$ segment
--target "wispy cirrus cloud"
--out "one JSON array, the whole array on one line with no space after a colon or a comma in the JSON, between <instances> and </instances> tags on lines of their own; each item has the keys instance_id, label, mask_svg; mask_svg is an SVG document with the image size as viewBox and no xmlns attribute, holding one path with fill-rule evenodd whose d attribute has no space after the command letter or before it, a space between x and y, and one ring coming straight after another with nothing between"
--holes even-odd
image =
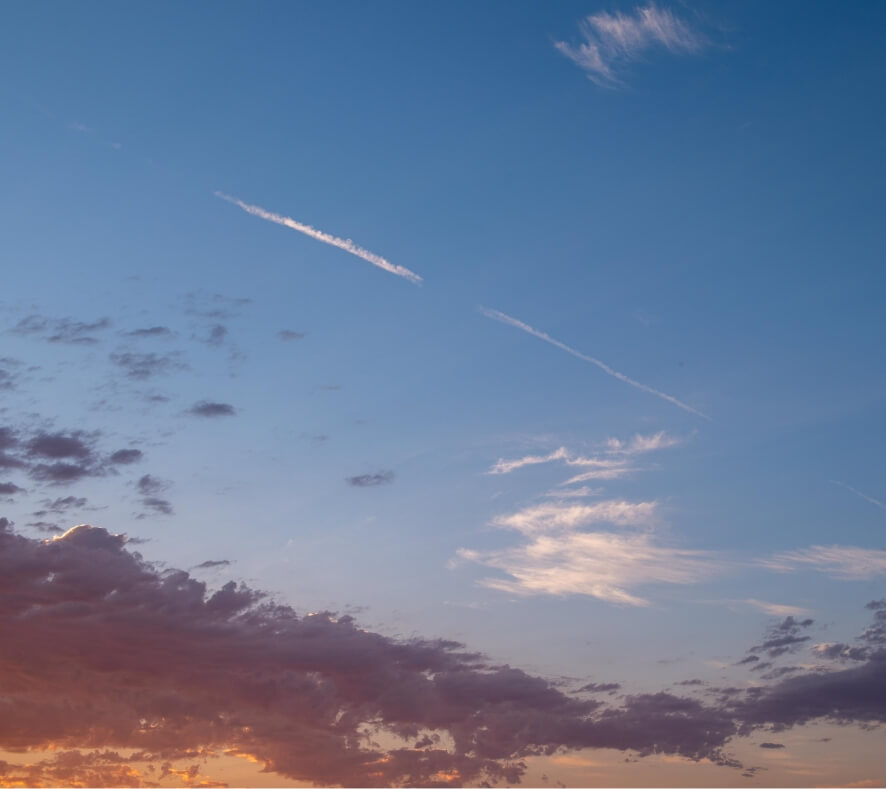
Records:
<instances>
[{"instance_id":1,"label":"wispy cirrus cloud","mask_svg":"<svg viewBox=\"0 0 886 789\"><path fill-rule=\"evenodd\" d=\"M350 239L342 239L291 218L268 211L258 206L248 204L238 199L220 192L214 192L215 196L239 207L244 211L252 215L297 231L323 243L336 247L356 256L385 271L408 280L414 284L421 284L422 277L405 267L392 263L383 257L357 245Z\"/></svg>"},{"instance_id":2,"label":"wispy cirrus cloud","mask_svg":"<svg viewBox=\"0 0 886 789\"><path fill-rule=\"evenodd\" d=\"M710 417L695 408L668 394L640 382L616 370L600 360L585 354L553 338L549 335L517 319L497 310L480 306L479 310L484 316L502 323L519 329L603 370L607 374L631 386L660 398L690 413L710 421Z\"/></svg>"},{"instance_id":3,"label":"wispy cirrus cloud","mask_svg":"<svg viewBox=\"0 0 886 789\"><path fill-rule=\"evenodd\" d=\"M775 603L749 598L742 601L746 604L769 615L778 616L805 616L811 612L807 609L802 607Z\"/></svg>"},{"instance_id":4,"label":"wispy cirrus cloud","mask_svg":"<svg viewBox=\"0 0 886 789\"><path fill-rule=\"evenodd\" d=\"M655 534L658 505L655 501L632 502L612 499L586 504L556 501L525 507L515 512L495 517L490 524L519 532L526 539L522 544L504 549L484 552L461 548L457 553L458 558L501 570L506 577L483 578L480 582L482 586L519 595L583 595L618 604L645 606L650 601L631 592L634 587L664 583L692 584L717 572L722 564L710 554L666 545Z\"/></svg>"},{"instance_id":5,"label":"wispy cirrus cloud","mask_svg":"<svg viewBox=\"0 0 886 789\"><path fill-rule=\"evenodd\" d=\"M622 66L641 57L649 50L660 48L677 55L696 54L708 44L707 39L671 11L651 4L635 8L632 14L601 12L590 15L580 22L580 30L584 41L576 46L562 41L555 42L554 47L585 71L589 79L599 86L612 89L625 86L618 73Z\"/></svg>"},{"instance_id":6,"label":"wispy cirrus cloud","mask_svg":"<svg viewBox=\"0 0 886 789\"><path fill-rule=\"evenodd\" d=\"M827 546L816 545L811 547L777 554L769 558L758 560L758 564L772 570L783 572L789 572L805 569L817 570L839 580L866 580L886 574L886 550L837 545Z\"/></svg>"}]
</instances>

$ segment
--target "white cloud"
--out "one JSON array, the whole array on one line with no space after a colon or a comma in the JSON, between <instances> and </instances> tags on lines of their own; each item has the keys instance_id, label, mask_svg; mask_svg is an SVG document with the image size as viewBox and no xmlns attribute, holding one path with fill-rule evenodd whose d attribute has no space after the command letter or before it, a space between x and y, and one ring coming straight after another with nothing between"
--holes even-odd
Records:
<instances>
[{"instance_id":1,"label":"white cloud","mask_svg":"<svg viewBox=\"0 0 886 789\"><path fill-rule=\"evenodd\" d=\"M628 591L635 587L661 583L676 584L693 584L717 571L718 563L705 553L674 548L658 544L652 534L644 533L586 532L568 530L553 534L537 534L526 543L517 547L483 553L460 549L459 557L503 571L508 578L485 578L479 583L490 588L521 595L584 595L615 603L642 606L650 604L648 600Z\"/></svg>"},{"instance_id":2,"label":"white cloud","mask_svg":"<svg viewBox=\"0 0 886 789\"><path fill-rule=\"evenodd\" d=\"M608 500L587 504L552 502L526 507L512 514L499 516L493 519L492 524L500 527L514 529L526 535L565 529L572 529L597 523L609 523L619 526L636 526L652 524L656 513L657 503L653 501L633 502L622 500Z\"/></svg>"},{"instance_id":3,"label":"white cloud","mask_svg":"<svg viewBox=\"0 0 886 789\"><path fill-rule=\"evenodd\" d=\"M519 329L603 370L607 374L633 387L654 395L686 411L710 421L708 416L689 405L672 396L633 379L595 358L582 353L519 320L497 310L484 307L479 307L480 312L485 316L502 323Z\"/></svg>"},{"instance_id":4,"label":"white cloud","mask_svg":"<svg viewBox=\"0 0 886 789\"><path fill-rule=\"evenodd\" d=\"M770 558L759 560L758 564L772 570L783 572L790 572L806 568L812 569L825 573L834 578L842 580L868 580L880 575L886 575L886 550L834 545L835 546L816 546L778 554Z\"/></svg>"},{"instance_id":5,"label":"white cloud","mask_svg":"<svg viewBox=\"0 0 886 789\"><path fill-rule=\"evenodd\" d=\"M702 49L707 43L703 36L692 30L688 24L669 11L651 4L636 8L632 14L600 12L587 17L579 24L584 41L576 47L564 42L555 42L556 49L586 71L589 78L601 87L615 88L625 84L616 74L617 66L637 59L651 48L659 46L674 54L692 54Z\"/></svg>"},{"instance_id":6,"label":"white cloud","mask_svg":"<svg viewBox=\"0 0 886 789\"><path fill-rule=\"evenodd\" d=\"M238 199L215 191L215 196L240 207L243 211L263 219L295 230L319 241L341 249L364 260L381 269L417 284L422 283L422 277L405 267L393 264L384 258L353 243L352 239L342 239L297 221L291 218L270 212L258 206L248 204Z\"/></svg>"},{"instance_id":7,"label":"white cloud","mask_svg":"<svg viewBox=\"0 0 886 789\"><path fill-rule=\"evenodd\" d=\"M492 475L507 474L527 466L544 464L556 461L562 461L567 465L597 469L608 473L588 476L586 478L610 479L633 470L627 467L625 457L680 445L680 439L667 435L664 430L658 433L646 436L638 434L628 441L622 441L616 438L609 438L606 443L606 450L609 455L618 455L623 457L588 457L574 454L562 446L546 455L527 455L520 458L506 460L500 457L486 473Z\"/></svg>"},{"instance_id":8,"label":"white cloud","mask_svg":"<svg viewBox=\"0 0 886 789\"><path fill-rule=\"evenodd\" d=\"M677 446L682 443L681 439L668 435L664 430L654 434L645 436L637 433L631 440L626 442L615 438L608 439L606 445L609 452L625 455L633 455Z\"/></svg>"},{"instance_id":9,"label":"white cloud","mask_svg":"<svg viewBox=\"0 0 886 789\"><path fill-rule=\"evenodd\" d=\"M506 474L518 469L531 465L543 464L557 460L564 460L568 458L568 451L563 447L560 448L546 455L530 455L520 458L512 460L499 459L490 469L487 473L492 475L501 474Z\"/></svg>"}]
</instances>

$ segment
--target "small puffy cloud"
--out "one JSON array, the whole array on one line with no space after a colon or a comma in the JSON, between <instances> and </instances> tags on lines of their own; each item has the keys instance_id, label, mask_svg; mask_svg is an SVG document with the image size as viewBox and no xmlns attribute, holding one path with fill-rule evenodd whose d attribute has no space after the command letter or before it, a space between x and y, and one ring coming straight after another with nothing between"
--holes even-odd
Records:
<instances>
[{"instance_id":1,"label":"small puffy cloud","mask_svg":"<svg viewBox=\"0 0 886 789\"><path fill-rule=\"evenodd\" d=\"M347 484L354 487L373 487L392 483L395 477L394 472L389 470L384 470L374 473L368 473L346 478Z\"/></svg>"},{"instance_id":2,"label":"small puffy cloud","mask_svg":"<svg viewBox=\"0 0 886 789\"><path fill-rule=\"evenodd\" d=\"M18 486L13 483L6 483L0 482L0 495L10 496L20 492L24 492L24 489Z\"/></svg>"},{"instance_id":3,"label":"small puffy cloud","mask_svg":"<svg viewBox=\"0 0 886 789\"><path fill-rule=\"evenodd\" d=\"M225 403L204 400L196 403L186 412L194 416L212 418L230 416L236 415L236 410L232 405Z\"/></svg>"},{"instance_id":4,"label":"small puffy cloud","mask_svg":"<svg viewBox=\"0 0 886 789\"><path fill-rule=\"evenodd\" d=\"M281 341L288 342L300 340L306 336L304 333L287 329L278 331L277 336Z\"/></svg>"},{"instance_id":5,"label":"small puffy cloud","mask_svg":"<svg viewBox=\"0 0 886 789\"><path fill-rule=\"evenodd\" d=\"M112 464L119 465L128 465L140 461L143 457L143 453L140 449L129 448L116 451L110 455L109 460Z\"/></svg>"},{"instance_id":6,"label":"small puffy cloud","mask_svg":"<svg viewBox=\"0 0 886 789\"><path fill-rule=\"evenodd\" d=\"M165 338L173 336L172 330L165 326L154 326L136 329L124 332L124 336L136 338Z\"/></svg>"}]
</instances>

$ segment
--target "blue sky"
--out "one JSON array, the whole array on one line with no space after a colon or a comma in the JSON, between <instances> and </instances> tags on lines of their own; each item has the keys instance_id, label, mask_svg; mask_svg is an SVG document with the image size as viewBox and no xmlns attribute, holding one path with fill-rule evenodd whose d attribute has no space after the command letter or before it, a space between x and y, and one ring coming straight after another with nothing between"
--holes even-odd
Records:
<instances>
[{"instance_id":1,"label":"blue sky","mask_svg":"<svg viewBox=\"0 0 886 789\"><path fill-rule=\"evenodd\" d=\"M143 557L186 569L210 559L231 564L195 573L213 589L232 578L269 591L298 610L359 610L358 620L386 635L453 638L532 674L613 680L638 693L691 677L738 684L756 681L733 664L778 616L812 617L815 643L851 639L870 619L864 604L884 594L886 497L881 450L886 425L883 304L884 108L882 83L886 10L873 3L614 4L320 3L9 3L0 11L2 229L2 353L11 385L0 393L3 422L22 437L78 432L95 456L126 446L144 454L131 466L101 461L74 484L58 486L28 465L10 471L4 514L33 539L85 522L139 539ZM421 285L217 197L218 192L352 243L421 277ZM39 502L70 495L88 502L42 517ZM627 766L608 776L612 785L650 780ZM864 763L864 736L853 729L843 745ZM790 783L790 771L772 769L749 782ZM232 413L202 417L198 403L229 406ZM867 774L820 774L830 780L867 780ZM604 363L627 381L555 344ZM496 462L527 460L503 474Z\"/></svg>"}]
</instances>

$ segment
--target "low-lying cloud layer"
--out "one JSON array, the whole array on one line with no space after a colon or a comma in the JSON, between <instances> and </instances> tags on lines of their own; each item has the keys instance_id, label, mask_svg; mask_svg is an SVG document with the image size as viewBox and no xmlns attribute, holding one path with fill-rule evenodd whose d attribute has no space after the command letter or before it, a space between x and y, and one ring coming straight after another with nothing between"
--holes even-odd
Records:
<instances>
[{"instance_id":1,"label":"low-lying cloud layer","mask_svg":"<svg viewBox=\"0 0 886 789\"><path fill-rule=\"evenodd\" d=\"M658 752L740 766L725 750L730 740L764 726L779 729L820 718L866 724L886 721L886 602L872 602L875 624L862 638L868 653L849 667L802 674L743 692L731 692L710 703L663 692L626 695L613 704L564 693L551 682L505 665L497 665L451 641L390 638L359 628L351 617L321 613L301 616L250 588L230 582L213 592L186 572L155 567L127 548L126 537L84 524L50 540L31 540L15 533L6 519L0 519L0 629L9 648L0 651L0 674L4 681L4 714L0 719L0 749L52 750L39 768L49 777L66 764L65 783L90 775L101 778L105 767L129 786L151 783L128 762L172 765L179 760L222 753L248 756L278 775L332 786L457 785L485 780L518 783L531 756L581 748L613 748L645 755ZM0 777L22 773L22 765L2 763ZM619 690L615 682L585 686L588 692Z\"/></svg>"}]
</instances>

